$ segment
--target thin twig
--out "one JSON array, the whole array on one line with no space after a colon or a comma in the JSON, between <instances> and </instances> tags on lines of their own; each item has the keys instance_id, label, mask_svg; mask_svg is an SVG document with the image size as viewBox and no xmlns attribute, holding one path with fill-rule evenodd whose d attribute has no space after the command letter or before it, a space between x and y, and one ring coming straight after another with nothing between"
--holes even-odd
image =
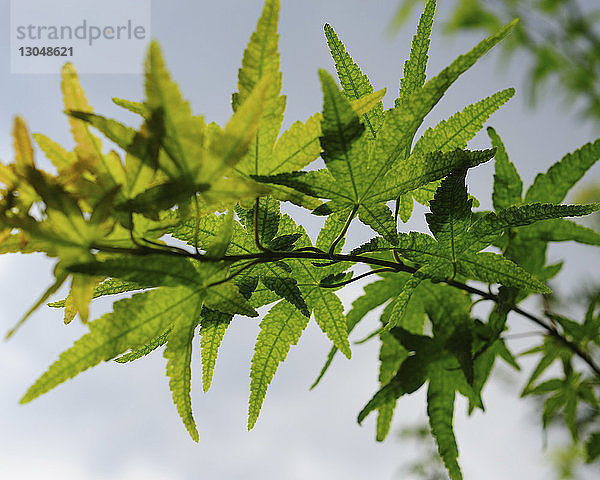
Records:
<instances>
[{"instance_id":1,"label":"thin twig","mask_svg":"<svg viewBox=\"0 0 600 480\"><path fill-rule=\"evenodd\" d=\"M248 269L260 263L261 262L255 261L248 262L248 263L235 272L218 281L212 283L206 286L206 288L214 287L215 286L228 282Z\"/></svg>"},{"instance_id":2,"label":"thin twig","mask_svg":"<svg viewBox=\"0 0 600 480\"><path fill-rule=\"evenodd\" d=\"M260 201L260 197L256 197L253 218L253 226L254 240L256 245L258 249L264 252L269 252L270 250L265 247L261 244L260 237L258 229L258 220Z\"/></svg>"},{"instance_id":3,"label":"thin twig","mask_svg":"<svg viewBox=\"0 0 600 480\"><path fill-rule=\"evenodd\" d=\"M320 287L327 288L338 288L352 283L368 276L375 274L386 272L393 272L397 271L386 267L383 268L375 269L345 281L334 284L319 284Z\"/></svg>"},{"instance_id":4,"label":"thin twig","mask_svg":"<svg viewBox=\"0 0 600 480\"><path fill-rule=\"evenodd\" d=\"M348 217L346 221L342 230L334 240L331 245L329 251L329 255L332 256L335 254L335 248L340 241L344 238L348 229L358 210L359 206L357 203L353 208Z\"/></svg>"},{"instance_id":5,"label":"thin twig","mask_svg":"<svg viewBox=\"0 0 600 480\"><path fill-rule=\"evenodd\" d=\"M195 206L196 210L194 232L194 245L196 254L199 254L198 242L199 234L199 223L200 215L198 197L195 193L194 196Z\"/></svg>"},{"instance_id":6,"label":"thin twig","mask_svg":"<svg viewBox=\"0 0 600 480\"><path fill-rule=\"evenodd\" d=\"M94 244L90 247L101 251L139 255L161 254L181 256L199 261L209 262L224 261L233 262L248 260L254 260L258 263L268 263L290 258L300 259L323 260L358 263L382 267L391 271L413 274L419 269L395 262L360 255L342 254L328 254L323 252L309 251L265 251L258 253L235 255L225 255L218 259L210 258L203 254L196 254L185 251L171 252L161 249L145 247L137 249ZM502 305L524 317L543 328L548 334L556 338L585 362L600 379L600 367L594 361L589 354L585 352L576 344L563 337L560 332L543 320L515 305L505 303L496 295L457 281L451 279L443 281L448 285Z\"/></svg>"}]
</instances>

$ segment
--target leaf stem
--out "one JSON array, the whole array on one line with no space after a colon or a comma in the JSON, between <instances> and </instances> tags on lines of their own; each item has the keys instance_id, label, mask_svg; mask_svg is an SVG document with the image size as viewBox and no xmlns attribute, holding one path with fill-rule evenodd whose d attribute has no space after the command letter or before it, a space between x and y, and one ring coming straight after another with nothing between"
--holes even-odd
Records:
<instances>
[{"instance_id":1,"label":"leaf stem","mask_svg":"<svg viewBox=\"0 0 600 480\"><path fill-rule=\"evenodd\" d=\"M206 288L214 287L215 286L228 282L248 269L260 263L259 261L255 260L249 262L243 266L235 272L218 281L212 283L206 286Z\"/></svg>"},{"instance_id":2,"label":"leaf stem","mask_svg":"<svg viewBox=\"0 0 600 480\"><path fill-rule=\"evenodd\" d=\"M195 209L195 213L194 238L194 245L196 254L199 254L198 242L199 234L200 212L198 198L197 194L194 194Z\"/></svg>"},{"instance_id":3,"label":"leaf stem","mask_svg":"<svg viewBox=\"0 0 600 480\"><path fill-rule=\"evenodd\" d=\"M335 248L340 241L344 238L350 225L358 210L359 206L358 204L355 204L348 217L346 221L342 230L334 240L330 247L329 254L331 258L335 253Z\"/></svg>"},{"instance_id":4,"label":"leaf stem","mask_svg":"<svg viewBox=\"0 0 600 480\"><path fill-rule=\"evenodd\" d=\"M260 237L258 229L258 220L260 201L260 197L256 197L253 215L253 226L254 240L256 245L258 249L264 252L269 252L270 250L265 247L261 244Z\"/></svg>"},{"instance_id":5,"label":"leaf stem","mask_svg":"<svg viewBox=\"0 0 600 480\"><path fill-rule=\"evenodd\" d=\"M320 287L325 288L339 288L352 283L368 276L375 274L386 272L392 272L396 271L389 268L385 267L376 269L375 269L345 281L334 284L319 284Z\"/></svg>"}]
</instances>

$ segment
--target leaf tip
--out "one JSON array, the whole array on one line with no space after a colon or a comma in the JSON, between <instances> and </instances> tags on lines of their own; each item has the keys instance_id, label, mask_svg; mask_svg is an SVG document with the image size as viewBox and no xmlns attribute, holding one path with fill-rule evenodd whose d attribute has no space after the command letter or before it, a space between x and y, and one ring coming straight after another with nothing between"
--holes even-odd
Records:
<instances>
[{"instance_id":1,"label":"leaf tip","mask_svg":"<svg viewBox=\"0 0 600 480\"><path fill-rule=\"evenodd\" d=\"M340 350L344 356L348 359L351 359L352 355L352 353L348 342L348 345L344 345L344 348L341 348ZM312 387L311 388L312 390Z\"/></svg>"},{"instance_id":2,"label":"leaf tip","mask_svg":"<svg viewBox=\"0 0 600 480\"><path fill-rule=\"evenodd\" d=\"M191 437L194 442L199 443L199 434L197 430L194 425L194 428L187 429Z\"/></svg>"},{"instance_id":3,"label":"leaf tip","mask_svg":"<svg viewBox=\"0 0 600 480\"><path fill-rule=\"evenodd\" d=\"M76 75L77 73L75 68L73 64L69 62L66 62L63 66L61 70L61 74L64 76L69 75Z\"/></svg>"}]
</instances>

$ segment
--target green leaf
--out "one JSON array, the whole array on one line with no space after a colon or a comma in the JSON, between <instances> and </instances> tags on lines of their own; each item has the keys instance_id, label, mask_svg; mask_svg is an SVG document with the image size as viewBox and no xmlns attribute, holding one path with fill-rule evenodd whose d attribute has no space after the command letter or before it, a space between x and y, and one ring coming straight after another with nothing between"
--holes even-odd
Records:
<instances>
[{"instance_id":1,"label":"green leaf","mask_svg":"<svg viewBox=\"0 0 600 480\"><path fill-rule=\"evenodd\" d=\"M190 394L191 382L191 370L192 340L194 336L194 332L200 320L200 314L203 304L203 296L199 295L194 299L195 303L185 316L181 316L175 320L172 330L168 338L167 345L164 352L164 356L167 360L166 374L169 378L169 386L171 390L174 402L186 428L194 441L199 442L199 437L192 411Z\"/></svg>"},{"instance_id":2,"label":"green leaf","mask_svg":"<svg viewBox=\"0 0 600 480\"><path fill-rule=\"evenodd\" d=\"M6 334L5 339L9 339L39 307L43 305L65 282L68 276L65 272L62 273L58 263L54 270L56 279L54 283L47 288L46 290L36 302L21 318Z\"/></svg>"},{"instance_id":3,"label":"green leaf","mask_svg":"<svg viewBox=\"0 0 600 480\"><path fill-rule=\"evenodd\" d=\"M458 272L462 275L488 283L498 283L510 287L526 289L535 292L547 294L551 293L550 289L532 275L517 265L501 255L489 252L483 252L481 253L472 254L466 253L461 255L458 264Z\"/></svg>"},{"instance_id":4,"label":"green leaf","mask_svg":"<svg viewBox=\"0 0 600 480\"><path fill-rule=\"evenodd\" d=\"M237 314L254 317L259 315L252 307L244 296L240 292L239 288L231 282L225 282L211 287L207 289L205 302L207 306L214 310L224 313L231 314Z\"/></svg>"},{"instance_id":5,"label":"green leaf","mask_svg":"<svg viewBox=\"0 0 600 480\"><path fill-rule=\"evenodd\" d=\"M365 286L364 290L365 294L359 297L353 302L352 307L346 316L347 328L349 334L366 314L391 298L399 294L403 287L404 275L398 274L381 280L378 280ZM338 349L334 346L330 351L327 359L318 377L310 388L312 389L316 387L330 366Z\"/></svg>"},{"instance_id":6,"label":"green leaf","mask_svg":"<svg viewBox=\"0 0 600 480\"><path fill-rule=\"evenodd\" d=\"M491 159L494 154L494 150L470 151L457 149L453 151L444 153L437 152L429 153L424 156L412 156L405 161L391 169L383 179L379 188L372 192L371 202L386 202L394 199L401 195L440 179L455 171L474 167Z\"/></svg>"},{"instance_id":7,"label":"green leaf","mask_svg":"<svg viewBox=\"0 0 600 480\"><path fill-rule=\"evenodd\" d=\"M219 349L226 330L230 324L233 315L219 312L204 307L202 314L200 332L200 338L202 366L202 379L204 392L208 391L212 382L213 374Z\"/></svg>"},{"instance_id":8,"label":"green leaf","mask_svg":"<svg viewBox=\"0 0 600 480\"><path fill-rule=\"evenodd\" d=\"M80 120L89 124L97 129L109 139L126 151L132 153L143 154L139 144L136 144L136 136L140 134L134 129L123 124L121 122L88 112L75 110L71 110L66 112L72 117Z\"/></svg>"},{"instance_id":9,"label":"green leaf","mask_svg":"<svg viewBox=\"0 0 600 480\"><path fill-rule=\"evenodd\" d=\"M245 100L243 105L237 109L223 131L214 125L207 126L202 117L193 116L189 104L182 97L177 85L172 81L167 71L157 44L152 42L146 64L146 104L152 113L152 117L148 122L151 131L159 140L167 155L159 158L159 167L170 178L173 185L178 186L184 198L197 191L205 192L201 197L208 203L231 202L241 198L253 197L264 191L256 185L241 178L222 178L239 162L249 149L259 127L258 119L262 117L265 106L267 91L275 81L275 77L271 75L264 76L254 87ZM204 188L190 187L204 184Z\"/></svg>"},{"instance_id":10,"label":"green leaf","mask_svg":"<svg viewBox=\"0 0 600 480\"><path fill-rule=\"evenodd\" d=\"M427 272L431 270L431 267L425 266L420 269L404 283L403 289L397 297L393 301L389 315L389 321L386 327L387 330L396 327L401 327L408 330L411 327L405 323L405 314L408 308L412 295L427 274Z\"/></svg>"},{"instance_id":11,"label":"green leaf","mask_svg":"<svg viewBox=\"0 0 600 480\"><path fill-rule=\"evenodd\" d=\"M495 34L482 41L468 53L460 56L439 74L430 80L420 89L416 91L396 108L387 111L385 121L378 135L372 154L377 166L371 176L372 180L371 185L367 187L367 192L372 187L377 179L384 174L390 175L389 170L394 171L394 176L403 171L410 171L409 166L403 163L406 159L413 137L426 116L442 97L448 88L484 54L491 48L509 34L516 24L516 20L508 24ZM397 196L404 192L398 192ZM430 181L437 179L433 177ZM412 187L415 188L423 184Z\"/></svg>"},{"instance_id":12,"label":"green leaf","mask_svg":"<svg viewBox=\"0 0 600 480\"><path fill-rule=\"evenodd\" d=\"M206 255L215 258L219 258L223 256L227 250L232 239L233 231L234 214L233 210L229 210L225 216L224 220L221 224L219 229L214 239L210 244L206 246Z\"/></svg>"},{"instance_id":13,"label":"green leaf","mask_svg":"<svg viewBox=\"0 0 600 480\"><path fill-rule=\"evenodd\" d=\"M446 178L438 189L433 200L430 203L431 213L426 214L426 220L433 235L442 245L451 249L451 259L455 261L460 237L466 232L471 223L471 211L472 201L468 199L465 183L466 169L458 172L453 173Z\"/></svg>"},{"instance_id":14,"label":"green leaf","mask_svg":"<svg viewBox=\"0 0 600 480\"><path fill-rule=\"evenodd\" d=\"M267 288L286 300L297 308L299 312L300 312L307 317L310 317L310 312L295 279L291 278L271 277L264 277L260 279Z\"/></svg>"},{"instance_id":15,"label":"green leaf","mask_svg":"<svg viewBox=\"0 0 600 480\"><path fill-rule=\"evenodd\" d=\"M218 158L222 159L223 164L234 168L245 157L246 153L252 152L252 146L260 132L261 122L268 114L269 102L269 93L277 82L277 75L263 75L240 107L235 112L225 127L224 131L214 136L211 145L211 150ZM216 177L220 172L220 166L207 164L203 167ZM205 177L210 178L210 174L204 173Z\"/></svg>"},{"instance_id":16,"label":"green leaf","mask_svg":"<svg viewBox=\"0 0 600 480\"><path fill-rule=\"evenodd\" d=\"M33 167L35 166L34 161L34 155L30 137L25 121L21 117L17 116L14 121L13 134L13 144L15 152L15 163L18 165L27 165Z\"/></svg>"},{"instance_id":17,"label":"green leaf","mask_svg":"<svg viewBox=\"0 0 600 480\"><path fill-rule=\"evenodd\" d=\"M396 403L395 401L394 401L382 406L378 410L376 425L376 441L383 442L387 436L390 430Z\"/></svg>"},{"instance_id":18,"label":"green leaf","mask_svg":"<svg viewBox=\"0 0 600 480\"><path fill-rule=\"evenodd\" d=\"M193 117L189 103L184 100L176 83L172 80L168 72L159 47L156 42L152 42L146 59L145 81L146 99L145 105L152 112L156 112L161 117L153 122L153 126L162 145L172 162L172 166L164 166L171 178L183 177L190 178L195 178L197 168L203 156L203 145L206 132L206 125L202 117Z\"/></svg>"},{"instance_id":19,"label":"green leaf","mask_svg":"<svg viewBox=\"0 0 600 480\"><path fill-rule=\"evenodd\" d=\"M572 356L572 352L566 348L564 344L559 340L550 336L546 336L543 345L539 347L539 349L527 351L522 355L534 353L542 353L542 357L534 369L527 383L523 389L521 395L522 397L531 394L531 389L535 382L546 369L557 360L560 359L568 360Z\"/></svg>"},{"instance_id":20,"label":"green leaf","mask_svg":"<svg viewBox=\"0 0 600 480\"><path fill-rule=\"evenodd\" d=\"M493 146L496 150L495 159L495 164L494 183L492 197L494 208L498 210L522 203L522 193L523 183L514 165L509 159L504 144L496 132L492 127L488 127L487 131Z\"/></svg>"},{"instance_id":21,"label":"green leaf","mask_svg":"<svg viewBox=\"0 0 600 480\"><path fill-rule=\"evenodd\" d=\"M411 165L423 160L424 155L437 151L446 153L458 148L462 149L466 147L468 141L472 139L491 115L514 95L514 89L506 89L469 106L465 107L462 111L455 114L447 120L443 120L433 128L429 128L416 143L407 162ZM410 195L421 204L426 205L433 198L437 185L433 183L412 191ZM412 211L412 199L408 194L399 198L402 205L401 215L402 221L407 221Z\"/></svg>"},{"instance_id":22,"label":"green leaf","mask_svg":"<svg viewBox=\"0 0 600 480\"><path fill-rule=\"evenodd\" d=\"M248 430L252 429L256 423L268 387L280 362L285 359L291 345L296 345L308 322L308 317L301 314L287 302L281 301L273 307L260 323L261 330L259 334L255 345L250 374L251 381L250 386L250 394L248 416Z\"/></svg>"},{"instance_id":23,"label":"green leaf","mask_svg":"<svg viewBox=\"0 0 600 480\"><path fill-rule=\"evenodd\" d=\"M303 236L300 234L289 234L285 235L282 235L275 238L268 244L270 248L275 251L290 251L294 249L294 245L297 240Z\"/></svg>"},{"instance_id":24,"label":"green leaf","mask_svg":"<svg viewBox=\"0 0 600 480\"><path fill-rule=\"evenodd\" d=\"M57 169L59 172L63 172L76 163L77 158L75 153L67 151L63 147L46 136L36 132L33 136L36 142L40 148Z\"/></svg>"},{"instance_id":25,"label":"green leaf","mask_svg":"<svg viewBox=\"0 0 600 480\"><path fill-rule=\"evenodd\" d=\"M269 166L266 170L265 174L271 175L284 172L289 172L302 169L316 159L319 155L321 151L319 139L321 135L321 122L322 118L320 114L315 114L310 117L304 123L299 121L293 123L279 138L273 149L272 158Z\"/></svg>"},{"instance_id":26,"label":"green leaf","mask_svg":"<svg viewBox=\"0 0 600 480\"><path fill-rule=\"evenodd\" d=\"M112 100L115 104L125 109L145 117L148 112L144 104L140 102L131 101L124 99L113 97Z\"/></svg>"},{"instance_id":27,"label":"green leaf","mask_svg":"<svg viewBox=\"0 0 600 480\"><path fill-rule=\"evenodd\" d=\"M259 198L258 204L255 203L254 207L246 212L244 216L244 223L249 234L253 234L254 230L254 220L256 217L256 227L261 245L269 245L276 235L279 227L280 216L280 210L279 201L269 197Z\"/></svg>"},{"instance_id":28,"label":"green leaf","mask_svg":"<svg viewBox=\"0 0 600 480\"><path fill-rule=\"evenodd\" d=\"M279 13L279 0L267 0L255 31L252 35L243 56L242 65L238 73L238 93L234 94L232 103L234 111L244 104L252 91L265 77L271 76L275 80L270 83L265 96L265 105L256 130L256 134L248 153L238 165L237 170L244 174L264 174L271 163L271 154L281 126L285 104L285 97L280 96L281 86L281 74L279 70L278 36L277 29Z\"/></svg>"},{"instance_id":29,"label":"green leaf","mask_svg":"<svg viewBox=\"0 0 600 480\"><path fill-rule=\"evenodd\" d=\"M334 30L329 24L325 24L324 29L330 51L335 63L336 70L342 87L342 91L348 100L356 100L375 92L367 76L363 73L358 65L353 60L338 37ZM383 105L380 101L373 109L363 115L364 122L367 130L372 138L375 138L378 130L383 122Z\"/></svg>"},{"instance_id":30,"label":"green leaf","mask_svg":"<svg viewBox=\"0 0 600 480\"><path fill-rule=\"evenodd\" d=\"M133 295L131 298L118 301L114 304L113 311L88 324L91 331L82 337L68 350L62 353L57 361L28 390L21 400L21 403L26 403L45 393L66 380L103 361L109 360L129 349L135 349L144 345L163 332L180 317L188 316L195 308L198 293L183 287L163 288Z\"/></svg>"},{"instance_id":31,"label":"green leaf","mask_svg":"<svg viewBox=\"0 0 600 480\"><path fill-rule=\"evenodd\" d=\"M92 298L96 298L107 295L113 295L138 290L146 288L137 283L124 281L117 279L107 279L95 288ZM48 306L55 308L61 308L65 307L66 301L62 299L61 301L49 303Z\"/></svg>"},{"instance_id":32,"label":"green leaf","mask_svg":"<svg viewBox=\"0 0 600 480\"><path fill-rule=\"evenodd\" d=\"M435 0L428 0L419 21L416 34L413 37L409 58L404 64L404 78L401 78L399 96L396 102L397 106L412 95L416 91L420 89L424 84L426 79L426 70L428 59L428 52L430 44L430 38L436 6Z\"/></svg>"},{"instance_id":33,"label":"green leaf","mask_svg":"<svg viewBox=\"0 0 600 480\"><path fill-rule=\"evenodd\" d=\"M550 242L573 241L589 245L600 245L600 233L572 221L561 218L540 221L532 225L518 229L518 234L520 238L526 241L537 241Z\"/></svg>"},{"instance_id":34,"label":"green leaf","mask_svg":"<svg viewBox=\"0 0 600 480\"><path fill-rule=\"evenodd\" d=\"M69 271L90 275L100 275L117 278L123 281L146 287L160 286L197 285L202 285L204 279L194 267L189 259L179 257L162 255L150 255L141 257L125 256L104 261L81 264L75 264L68 267Z\"/></svg>"},{"instance_id":35,"label":"green leaf","mask_svg":"<svg viewBox=\"0 0 600 480\"><path fill-rule=\"evenodd\" d=\"M75 145L74 151L78 158L85 159L88 165L93 165L92 169L98 176L99 182L106 184L106 190L112 189L120 183L119 178L124 174L120 159L110 155L103 155L101 141L90 132L88 127L84 122L69 116L69 122ZM92 113L92 109L81 86L76 70L71 63L66 63L63 67L61 74L62 81L61 86L65 110L69 112L73 110Z\"/></svg>"},{"instance_id":36,"label":"green leaf","mask_svg":"<svg viewBox=\"0 0 600 480\"><path fill-rule=\"evenodd\" d=\"M392 212L385 204L368 204L366 205L361 205L358 210L358 217L364 224L369 226L378 233L379 233L389 242L396 245L398 241L397 229Z\"/></svg>"},{"instance_id":37,"label":"green leaf","mask_svg":"<svg viewBox=\"0 0 600 480\"><path fill-rule=\"evenodd\" d=\"M530 205L516 206L510 207L499 211L495 213L491 212L478 219L469 229L469 236L473 241L471 249L482 249L493 243L496 238L509 228L524 226L529 225L535 222L556 218L588 215L600 209L600 204L577 205L531 204Z\"/></svg>"},{"instance_id":38,"label":"green leaf","mask_svg":"<svg viewBox=\"0 0 600 480\"><path fill-rule=\"evenodd\" d=\"M569 191L580 179L585 173L600 157L600 139L585 145L573 153L568 154L555 164L544 174L538 174L533 183L527 191L524 201L526 203L546 202L547 203L557 203L561 202Z\"/></svg>"},{"instance_id":39,"label":"green leaf","mask_svg":"<svg viewBox=\"0 0 600 480\"><path fill-rule=\"evenodd\" d=\"M595 432L591 434L586 442L585 447L586 463L591 463L597 459L600 455L600 432Z\"/></svg>"},{"instance_id":40,"label":"green leaf","mask_svg":"<svg viewBox=\"0 0 600 480\"><path fill-rule=\"evenodd\" d=\"M322 288L315 288L310 297L315 319L321 329L333 343L347 358L351 358L351 352L348 337L346 318L343 313L344 308L342 303L338 296L333 293Z\"/></svg>"},{"instance_id":41,"label":"green leaf","mask_svg":"<svg viewBox=\"0 0 600 480\"><path fill-rule=\"evenodd\" d=\"M378 391L361 411L358 416L358 424L362 423L369 413L376 409L389 404L405 394L409 394L418 390L426 381L428 361L423 358L419 358L416 356L409 356L401 365L398 371L391 381Z\"/></svg>"},{"instance_id":42,"label":"green leaf","mask_svg":"<svg viewBox=\"0 0 600 480\"><path fill-rule=\"evenodd\" d=\"M119 357L114 359L115 362L122 363L128 363L148 355L149 354L166 343L170 334L172 330L172 327L168 327L164 332L157 336L153 338L147 343L141 347L133 350L130 352Z\"/></svg>"},{"instance_id":43,"label":"green leaf","mask_svg":"<svg viewBox=\"0 0 600 480\"><path fill-rule=\"evenodd\" d=\"M402 363L409 354L389 332L382 332L380 335L381 344L379 356L380 365L378 381L382 387L388 383L392 379ZM379 408L376 429L376 440L381 442L385 439L389 432L396 402L395 400Z\"/></svg>"},{"instance_id":44,"label":"green leaf","mask_svg":"<svg viewBox=\"0 0 600 480\"><path fill-rule=\"evenodd\" d=\"M514 96L516 90L509 88L496 93L478 102L468 106L448 119L440 121L435 127L427 129L422 136L416 143L410 155L416 156L431 152L440 151L445 153L457 149L464 149L469 141L482 129L484 124L492 114ZM492 146L497 147L493 142ZM496 159L498 152L496 149Z\"/></svg>"},{"instance_id":45,"label":"green leaf","mask_svg":"<svg viewBox=\"0 0 600 480\"><path fill-rule=\"evenodd\" d=\"M336 190L347 190L353 199L357 201L362 192L361 188L362 184L361 177L364 172L360 167L357 156L351 152L353 144L364 132L364 126L346 98L340 91L332 77L325 70L320 70L319 74L324 96L322 131L321 144L323 151L321 155L329 170L336 180Z\"/></svg>"},{"instance_id":46,"label":"green leaf","mask_svg":"<svg viewBox=\"0 0 600 480\"><path fill-rule=\"evenodd\" d=\"M453 431L453 420L455 393L454 388L448 377L443 364L439 364L436 368L432 370L427 395L427 411L432 434L436 440L439 453L448 471L452 480L458 480L462 479L461 471L457 461L458 455L458 449Z\"/></svg>"}]
</instances>

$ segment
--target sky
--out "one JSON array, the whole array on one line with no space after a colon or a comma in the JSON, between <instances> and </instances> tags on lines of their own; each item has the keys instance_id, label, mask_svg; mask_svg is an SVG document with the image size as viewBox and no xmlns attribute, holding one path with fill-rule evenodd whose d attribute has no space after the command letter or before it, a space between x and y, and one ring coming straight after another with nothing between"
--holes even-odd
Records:
<instances>
[{"instance_id":1,"label":"sky","mask_svg":"<svg viewBox=\"0 0 600 480\"><path fill-rule=\"evenodd\" d=\"M393 431L425 421L424 392L399 401L390 437L381 445L374 441L374 415L358 427L355 416L377 389L377 341L353 347L353 360L337 359L318 389L308 391L330 348L327 339L312 322L273 378L256 429L246 432L249 365L258 328L257 319L238 318L226 333L210 392L202 395L199 347L192 358L192 399L200 436L199 445L190 440L173 407L160 351L126 367L113 362L97 366L24 407L17 402L34 380L87 329L77 321L64 327L60 311L42 307L11 340L0 344L0 478L23 480L36 478L70 480L262 479L393 479L415 453L415 448L398 442ZM384 33L397 2L378 0L281 0L280 46L284 93L288 96L285 126L319 112L322 102L317 73L319 67L335 72L323 34L323 23L330 22L377 89L387 87L386 107L392 104L418 16L393 38ZM242 53L262 8L262 0L223 0L219 2L177 0L151 3L152 36L160 42L168 66L195 112L223 124L231 114L230 95L235 89ZM523 76L528 59L520 55L508 66L499 66L497 53L491 52L456 83L428 118L425 129L468 105L503 88L516 87L517 96L489 120L501 136L527 187L538 174L566 154L598 136L598 126L582 122L550 93L534 111L525 106ZM526 377L502 367L483 394L487 413L466 417L466 403L458 400L455 416L461 463L466 479L547 479L548 469L535 405L519 399L519 389ZM60 98L60 77L55 74L10 74L9 0L0 0L0 81L4 94L0 96L0 160L13 161L11 127L14 114L23 115L33 132L42 132L66 146L73 146ZM50 284L52 262L40 255L5 255L0 258L0 331L7 331ZM136 118L110 102L111 96L142 100L143 80L139 74L88 74L80 77L95 111L135 125ZM549 251L553 259L568 258L558 284L567 292L577 279L597 279L598 253L591 248L562 245ZM432 39L428 77L436 73L482 38L476 34L447 38L436 25ZM469 188L485 208L490 206L493 167L488 164L469 172ZM377 325L377 313L368 317L351 338L357 340ZM361 292L363 283L344 290L342 298L347 309ZM349 242L363 242L372 233L355 223ZM94 317L110 310L110 302L101 301L91 309ZM471 142L470 148L486 148L490 143L484 133ZM516 331L529 329L522 319L510 317ZM447 18L449 2L442 2L436 17ZM290 208L299 221L308 222L305 212ZM422 219L405 227L424 230ZM590 183L600 172L595 167L587 178ZM519 352L525 345L516 341L511 345Z\"/></svg>"}]
</instances>

